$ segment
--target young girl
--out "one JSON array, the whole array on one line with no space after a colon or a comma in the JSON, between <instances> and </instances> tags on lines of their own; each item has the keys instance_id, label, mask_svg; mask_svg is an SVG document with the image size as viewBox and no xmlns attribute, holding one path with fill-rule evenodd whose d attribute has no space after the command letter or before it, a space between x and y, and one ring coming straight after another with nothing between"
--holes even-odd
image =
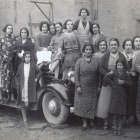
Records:
<instances>
[{"instance_id":1,"label":"young girl","mask_svg":"<svg viewBox=\"0 0 140 140\"><path fill-rule=\"evenodd\" d=\"M122 124L123 116L126 115L126 106L127 96L126 87L128 87L132 85L132 83L130 79L128 74L126 73L125 64L124 60L122 59L118 59L116 62L116 69L112 71L114 72L112 73L110 73L105 76L104 79L112 88L112 93L110 103L109 109L109 113L112 113L114 116L113 120L114 130L114 135L121 135Z\"/></svg>"},{"instance_id":2,"label":"young girl","mask_svg":"<svg viewBox=\"0 0 140 140\"><path fill-rule=\"evenodd\" d=\"M41 77L42 73L38 68L31 60L31 55L29 51L26 51L23 56L24 60L24 62L19 66L16 76L16 81L17 85L18 95L17 103L18 105L21 104L21 109L23 117L23 119L26 126L27 124L27 112L29 108L29 104L32 103L36 102L36 83L39 79Z\"/></svg>"}]
</instances>

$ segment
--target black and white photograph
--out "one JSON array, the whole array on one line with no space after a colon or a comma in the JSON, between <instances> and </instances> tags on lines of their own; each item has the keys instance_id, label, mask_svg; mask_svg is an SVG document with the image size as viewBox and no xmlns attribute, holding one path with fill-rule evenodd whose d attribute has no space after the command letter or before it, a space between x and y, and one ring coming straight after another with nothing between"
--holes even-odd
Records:
<instances>
[{"instance_id":1,"label":"black and white photograph","mask_svg":"<svg viewBox=\"0 0 140 140\"><path fill-rule=\"evenodd\" d=\"M140 0L0 0L0 140L135 140L140 139Z\"/></svg>"}]
</instances>

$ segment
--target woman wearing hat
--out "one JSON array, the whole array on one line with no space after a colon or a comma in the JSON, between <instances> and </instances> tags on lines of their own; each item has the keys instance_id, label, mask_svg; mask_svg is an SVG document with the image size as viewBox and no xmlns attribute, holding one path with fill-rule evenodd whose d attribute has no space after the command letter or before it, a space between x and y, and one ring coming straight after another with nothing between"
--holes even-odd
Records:
<instances>
[{"instance_id":1,"label":"woman wearing hat","mask_svg":"<svg viewBox=\"0 0 140 140\"><path fill-rule=\"evenodd\" d=\"M88 42L89 42L89 38L90 34L92 31L92 25L91 27L92 23L91 22L87 20L87 18L90 14L88 10L89 9L83 8L81 8L79 14L80 17L81 15L81 19L75 22L74 26L74 30L76 30L79 38L80 38L82 44L81 48L81 52L82 52L82 48L85 43Z\"/></svg>"}]
</instances>

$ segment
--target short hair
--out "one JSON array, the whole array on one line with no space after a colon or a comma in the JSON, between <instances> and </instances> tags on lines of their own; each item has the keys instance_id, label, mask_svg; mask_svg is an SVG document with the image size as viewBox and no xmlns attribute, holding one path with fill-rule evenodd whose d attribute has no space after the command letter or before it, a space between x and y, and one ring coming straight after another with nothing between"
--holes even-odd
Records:
<instances>
[{"instance_id":1,"label":"short hair","mask_svg":"<svg viewBox=\"0 0 140 140\"><path fill-rule=\"evenodd\" d=\"M91 28L92 28L91 33L94 34L93 29L93 25L96 25L98 28L100 33L100 27L98 23L92 23Z\"/></svg>"},{"instance_id":2,"label":"short hair","mask_svg":"<svg viewBox=\"0 0 140 140\"><path fill-rule=\"evenodd\" d=\"M49 26L49 32L50 30L50 26L54 26L55 28L55 23L50 23Z\"/></svg>"},{"instance_id":3,"label":"short hair","mask_svg":"<svg viewBox=\"0 0 140 140\"><path fill-rule=\"evenodd\" d=\"M140 38L140 36L134 36L133 38L133 42L132 42L134 47L135 49L135 47L134 43L136 38Z\"/></svg>"},{"instance_id":4,"label":"short hair","mask_svg":"<svg viewBox=\"0 0 140 140\"><path fill-rule=\"evenodd\" d=\"M117 70L117 65L119 62L122 63L124 68L126 68L125 64L125 60L121 58L119 58L118 60L117 58L116 64L115 68L116 67Z\"/></svg>"},{"instance_id":5,"label":"short hair","mask_svg":"<svg viewBox=\"0 0 140 140\"><path fill-rule=\"evenodd\" d=\"M131 41L132 45L132 49L134 49L134 47L132 39L125 39L123 43L123 44L122 48L125 49L125 45L127 41Z\"/></svg>"},{"instance_id":6,"label":"short hair","mask_svg":"<svg viewBox=\"0 0 140 140\"><path fill-rule=\"evenodd\" d=\"M106 39L101 38L98 43L98 49L99 51L99 47L100 43L104 41L106 45L106 50L107 48L107 43Z\"/></svg>"},{"instance_id":7,"label":"short hair","mask_svg":"<svg viewBox=\"0 0 140 140\"><path fill-rule=\"evenodd\" d=\"M81 16L81 13L84 9L87 13L87 17L88 15L89 17L90 13L87 8L84 8L84 7L80 9L78 16Z\"/></svg>"},{"instance_id":8,"label":"short hair","mask_svg":"<svg viewBox=\"0 0 140 140\"><path fill-rule=\"evenodd\" d=\"M2 31L6 33L6 30L8 26L11 26L12 28L14 27L10 24L6 24L3 29ZM13 32L12 31L12 33L13 33Z\"/></svg>"},{"instance_id":9,"label":"short hair","mask_svg":"<svg viewBox=\"0 0 140 140\"><path fill-rule=\"evenodd\" d=\"M111 41L116 41L118 46L119 46L119 40L116 38L111 38L109 42L109 46Z\"/></svg>"},{"instance_id":10,"label":"short hair","mask_svg":"<svg viewBox=\"0 0 140 140\"><path fill-rule=\"evenodd\" d=\"M69 19L65 21L63 25L63 29L67 29L67 23L70 21L73 23L71 19ZM74 30L74 29L73 28L73 30Z\"/></svg>"},{"instance_id":11,"label":"short hair","mask_svg":"<svg viewBox=\"0 0 140 140\"><path fill-rule=\"evenodd\" d=\"M58 23L62 28L62 23L61 22L57 22L56 24L55 22L55 27Z\"/></svg>"},{"instance_id":12,"label":"short hair","mask_svg":"<svg viewBox=\"0 0 140 140\"><path fill-rule=\"evenodd\" d=\"M42 28L43 24L46 24L48 29L49 29L49 23L45 21L43 21L40 23L39 30L42 31Z\"/></svg>"},{"instance_id":13,"label":"short hair","mask_svg":"<svg viewBox=\"0 0 140 140\"><path fill-rule=\"evenodd\" d=\"M86 42L83 47L82 50L83 54L84 53L87 46L91 46L92 51L92 55L94 53L94 49L92 43L88 42Z\"/></svg>"},{"instance_id":14,"label":"short hair","mask_svg":"<svg viewBox=\"0 0 140 140\"><path fill-rule=\"evenodd\" d=\"M27 32L27 36L29 36L29 31L26 27L22 27L20 30L20 37L21 35L22 30L25 30Z\"/></svg>"},{"instance_id":15,"label":"short hair","mask_svg":"<svg viewBox=\"0 0 140 140\"><path fill-rule=\"evenodd\" d=\"M30 62L32 58L31 58L31 54L30 51L25 51L23 55L23 62L25 62L25 57L28 53L29 54L31 59L30 59Z\"/></svg>"}]
</instances>

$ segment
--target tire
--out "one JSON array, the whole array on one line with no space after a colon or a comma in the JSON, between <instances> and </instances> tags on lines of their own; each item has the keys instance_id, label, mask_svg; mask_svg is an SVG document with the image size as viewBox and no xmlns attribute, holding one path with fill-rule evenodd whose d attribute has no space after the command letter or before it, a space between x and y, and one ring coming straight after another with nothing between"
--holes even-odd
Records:
<instances>
[{"instance_id":1,"label":"tire","mask_svg":"<svg viewBox=\"0 0 140 140\"><path fill-rule=\"evenodd\" d=\"M59 125L57 124L62 124L67 120L69 113L69 107L65 106L60 99L53 91L48 91L50 92L45 93L42 101L42 106L44 115L46 119L49 123Z\"/></svg>"}]
</instances>

